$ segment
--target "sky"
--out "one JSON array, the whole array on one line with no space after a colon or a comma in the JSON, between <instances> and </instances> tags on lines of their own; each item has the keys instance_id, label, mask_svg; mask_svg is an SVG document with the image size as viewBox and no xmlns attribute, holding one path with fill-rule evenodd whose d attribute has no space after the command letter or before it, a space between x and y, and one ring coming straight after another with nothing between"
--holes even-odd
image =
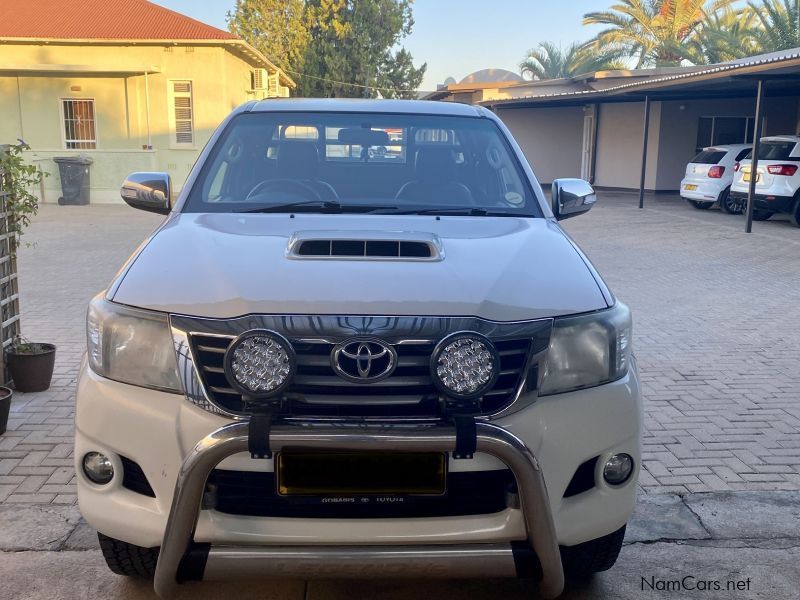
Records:
<instances>
[{"instance_id":1,"label":"sky","mask_svg":"<svg viewBox=\"0 0 800 600\"><path fill-rule=\"evenodd\" d=\"M458 80L475 71L487 68L502 68L518 72L518 66L528 49L535 47L540 41L550 41L565 47L575 41L583 41L591 36L596 29L581 25L582 15L587 12L606 9L612 2L608 0L414 0L415 25L412 34L401 42L412 54L417 65L427 61L428 68L420 90L433 90L449 76ZM235 5L235 0L150 0L159 4L220 28L227 29L225 14Z\"/></svg>"}]
</instances>

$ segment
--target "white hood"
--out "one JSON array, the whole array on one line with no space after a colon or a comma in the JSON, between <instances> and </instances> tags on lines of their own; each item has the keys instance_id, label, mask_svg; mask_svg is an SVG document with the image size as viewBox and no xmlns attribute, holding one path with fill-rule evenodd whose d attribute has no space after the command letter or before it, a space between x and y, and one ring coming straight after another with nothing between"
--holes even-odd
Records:
<instances>
[{"instance_id":1,"label":"white hood","mask_svg":"<svg viewBox=\"0 0 800 600\"><path fill-rule=\"evenodd\" d=\"M114 302L172 313L214 318L229 318L253 313L284 314L475 316L497 321L525 320L591 311L608 307L597 281L574 247L557 225L546 220L505 217L409 216L290 214L183 214L172 217L132 262L112 298ZM444 257L441 261L294 259L286 257L288 240L296 233L318 230L424 232L441 239Z\"/></svg>"}]
</instances>

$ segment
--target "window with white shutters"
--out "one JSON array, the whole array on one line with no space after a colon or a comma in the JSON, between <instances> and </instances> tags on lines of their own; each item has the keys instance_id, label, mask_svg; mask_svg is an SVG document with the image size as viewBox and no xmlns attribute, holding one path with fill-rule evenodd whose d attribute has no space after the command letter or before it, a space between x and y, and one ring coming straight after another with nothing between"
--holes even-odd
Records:
<instances>
[{"instance_id":1,"label":"window with white shutters","mask_svg":"<svg viewBox=\"0 0 800 600\"><path fill-rule=\"evenodd\" d=\"M171 136L171 142L173 146L184 147L194 147L192 81L169 81Z\"/></svg>"},{"instance_id":2,"label":"window with white shutters","mask_svg":"<svg viewBox=\"0 0 800 600\"><path fill-rule=\"evenodd\" d=\"M95 113L94 99L73 99L61 99L61 103L65 149L93 149L97 148Z\"/></svg>"}]
</instances>

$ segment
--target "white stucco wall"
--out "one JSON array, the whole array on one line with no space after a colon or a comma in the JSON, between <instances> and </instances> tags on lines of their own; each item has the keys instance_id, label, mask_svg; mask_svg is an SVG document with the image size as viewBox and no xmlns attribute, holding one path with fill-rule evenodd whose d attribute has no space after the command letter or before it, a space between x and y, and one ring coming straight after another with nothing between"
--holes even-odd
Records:
<instances>
[{"instance_id":1,"label":"white stucco wall","mask_svg":"<svg viewBox=\"0 0 800 600\"><path fill-rule=\"evenodd\" d=\"M584 112L583 107L567 107L563 108L536 108L500 109L496 112L509 128L525 154L541 184L550 184L555 179L562 177L580 177Z\"/></svg>"}]
</instances>

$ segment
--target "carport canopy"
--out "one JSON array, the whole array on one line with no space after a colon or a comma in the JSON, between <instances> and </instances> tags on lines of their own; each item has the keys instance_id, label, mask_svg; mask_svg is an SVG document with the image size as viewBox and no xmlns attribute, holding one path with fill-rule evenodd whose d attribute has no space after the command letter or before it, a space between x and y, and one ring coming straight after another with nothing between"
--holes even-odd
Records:
<instances>
[{"instance_id":1,"label":"carport canopy","mask_svg":"<svg viewBox=\"0 0 800 600\"><path fill-rule=\"evenodd\" d=\"M524 108L578 106L589 104L632 102L644 102L644 121L642 131L641 175L639 189L639 207L644 207L645 182L651 101L664 101L710 99L752 98L755 106L755 129L753 137L752 168L754 173L758 163L758 148L761 132L763 101L765 97L796 96L800 94L800 48L787 50L709 66L683 69L678 73L627 83L599 90L591 89L487 101L481 103L488 108L511 107ZM750 232L752 228L753 200L756 177L750 180L745 231ZM632 76L636 71L628 71Z\"/></svg>"}]
</instances>

